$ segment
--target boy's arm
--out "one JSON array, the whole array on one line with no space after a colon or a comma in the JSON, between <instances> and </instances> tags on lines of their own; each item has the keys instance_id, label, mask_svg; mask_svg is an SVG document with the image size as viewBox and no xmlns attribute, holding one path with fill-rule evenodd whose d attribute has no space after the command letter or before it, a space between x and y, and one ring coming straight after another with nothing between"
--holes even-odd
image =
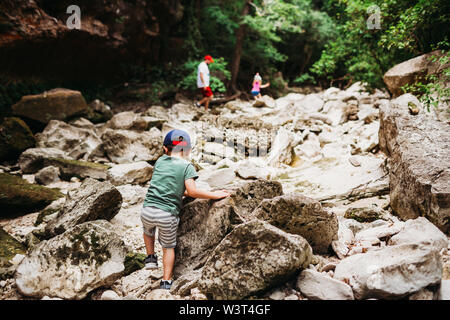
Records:
<instances>
[{"instance_id":1,"label":"boy's arm","mask_svg":"<svg viewBox=\"0 0 450 320\"><path fill-rule=\"evenodd\" d=\"M229 193L225 191L216 191L212 192L199 189L197 189L195 183L194 179L186 179L185 182L186 191L187 195L193 198L210 199L221 199L230 196L230 193Z\"/></svg>"}]
</instances>

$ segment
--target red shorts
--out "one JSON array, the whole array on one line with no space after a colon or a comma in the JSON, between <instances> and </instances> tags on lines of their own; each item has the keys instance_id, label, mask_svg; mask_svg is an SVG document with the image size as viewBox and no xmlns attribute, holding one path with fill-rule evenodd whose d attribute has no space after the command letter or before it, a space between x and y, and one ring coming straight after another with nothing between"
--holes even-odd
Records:
<instances>
[{"instance_id":1,"label":"red shorts","mask_svg":"<svg viewBox=\"0 0 450 320\"><path fill-rule=\"evenodd\" d=\"M200 88L200 89L202 93L203 97L209 97L213 96L213 94L211 89L209 86L207 87Z\"/></svg>"}]
</instances>

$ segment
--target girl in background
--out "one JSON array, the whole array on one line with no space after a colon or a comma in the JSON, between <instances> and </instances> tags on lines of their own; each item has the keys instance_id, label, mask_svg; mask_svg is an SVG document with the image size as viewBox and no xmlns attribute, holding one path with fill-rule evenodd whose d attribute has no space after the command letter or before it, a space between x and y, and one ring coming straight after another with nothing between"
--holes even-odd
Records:
<instances>
[{"instance_id":1,"label":"girl in background","mask_svg":"<svg viewBox=\"0 0 450 320\"><path fill-rule=\"evenodd\" d=\"M262 83L262 79L258 72L257 72L254 77L253 83L252 84L253 86L251 92L255 100L261 98L260 88L261 89L270 86L270 84L269 82L263 85Z\"/></svg>"}]
</instances>

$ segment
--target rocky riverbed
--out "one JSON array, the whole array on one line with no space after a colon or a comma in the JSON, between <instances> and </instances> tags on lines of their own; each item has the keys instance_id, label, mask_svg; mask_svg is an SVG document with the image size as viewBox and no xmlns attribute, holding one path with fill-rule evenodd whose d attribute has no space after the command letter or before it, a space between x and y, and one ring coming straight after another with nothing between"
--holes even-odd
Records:
<instances>
[{"instance_id":1,"label":"rocky riverbed","mask_svg":"<svg viewBox=\"0 0 450 320\"><path fill-rule=\"evenodd\" d=\"M419 300L450 299L449 223L450 211L450 131L447 123L438 120L433 112L427 113L413 95L404 95L394 99L384 91L367 92L359 82L345 90L334 88L311 94L292 93L275 100L267 96L257 102L236 100L214 107L208 114L183 99L169 108L151 106L142 113L123 112L112 115L108 107L98 101L88 107L78 93L65 90L24 98L15 108L21 117L39 120L46 128L33 135L24 129L23 135L36 142L27 145L16 161L10 161L0 168L0 199L3 209L0 215L0 299L246 299L250 298L298 300L309 299L414 299ZM162 266L156 270L142 270L145 255L140 212L156 159L162 154L162 137L174 127L190 132L194 147L191 158L199 174L198 185L205 189L229 189L233 196L220 201L186 199L179 226L174 285L170 292L157 289L162 275ZM54 116L43 107L42 114L34 115L30 107L54 97L52 108L65 101L67 110ZM418 116L410 113L411 103L420 109ZM87 120L92 112L97 112L97 121ZM156 243L157 255L162 258L161 247Z\"/></svg>"}]
</instances>

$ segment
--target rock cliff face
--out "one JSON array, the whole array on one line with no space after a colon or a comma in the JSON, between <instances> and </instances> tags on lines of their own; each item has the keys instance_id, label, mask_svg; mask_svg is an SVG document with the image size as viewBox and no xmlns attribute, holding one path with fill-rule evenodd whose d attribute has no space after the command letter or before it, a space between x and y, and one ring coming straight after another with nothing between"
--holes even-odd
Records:
<instances>
[{"instance_id":1,"label":"rock cliff face","mask_svg":"<svg viewBox=\"0 0 450 320\"><path fill-rule=\"evenodd\" d=\"M380 107L380 128L379 135L380 147L390 158L390 186L391 208L403 219L408 219L425 216L443 231L448 234L450 233L450 154L450 128L448 124L436 120L432 113L427 112L416 98L410 94L405 94L392 101L387 105ZM420 110L418 115L411 115L409 111L411 104L416 106Z\"/></svg>"},{"instance_id":2,"label":"rock cliff face","mask_svg":"<svg viewBox=\"0 0 450 320\"><path fill-rule=\"evenodd\" d=\"M167 52L175 48L172 44L175 40L169 38L169 28L182 18L183 10L179 0L135 1L115 0L111 1L97 0L84 0L75 2L81 8L81 30L69 29L66 24L72 13L67 14L67 9L74 1L22 0L5 0L0 2L0 68L3 73L21 76L40 75L45 74L46 77L88 81L98 79L107 79L117 71L117 61L132 61L138 57L146 57L150 62L161 61Z\"/></svg>"}]
</instances>

